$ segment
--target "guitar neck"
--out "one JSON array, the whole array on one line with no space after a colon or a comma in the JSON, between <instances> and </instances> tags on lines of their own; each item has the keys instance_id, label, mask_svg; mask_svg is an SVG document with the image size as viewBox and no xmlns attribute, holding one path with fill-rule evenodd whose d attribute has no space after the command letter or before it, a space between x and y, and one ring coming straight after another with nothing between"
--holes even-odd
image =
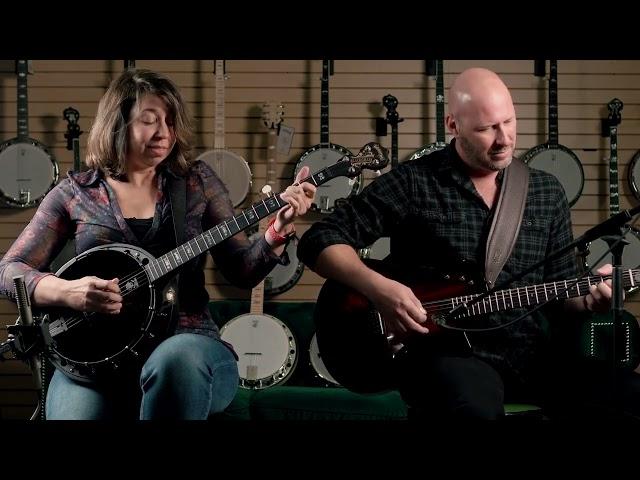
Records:
<instances>
[{"instance_id":1,"label":"guitar neck","mask_svg":"<svg viewBox=\"0 0 640 480\"><path fill-rule=\"evenodd\" d=\"M444 81L443 60L437 60L436 63L436 142L439 144L445 144L444 107L445 100L444 97Z\"/></svg>"},{"instance_id":2,"label":"guitar neck","mask_svg":"<svg viewBox=\"0 0 640 480\"><path fill-rule=\"evenodd\" d=\"M16 66L17 76L17 134L19 138L25 138L29 137L28 118L28 85L27 81L28 69L28 60L17 60Z\"/></svg>"},{"instance_id":3,"label":"guitar neck","mask_svg":"<svg viewBox=\"0 0 640 480\"><path fill-rule=\"evenodd\" d=\"M533 306L551 299L566 299L587 294L591 285L595 285L607 279L611 279L611 275L607 276L587 276L575 284L575 279L567 280L498 291L487 296L478 302L474 302L481 294L466 295L434 302L428 302L423 304L428 311L438 312L447 312L463 304L455 318L469 317L519 308ZM623 270L623 288L633 287L637 285L640 270L634 269ZM469 305L465 310L464 304Z\"/></svg>"},{"instance_id":4,"label":"guitar neck","mask_svg":"<svg viewBox=\"0 0 640 480\"><path fill-rule=\"evenodd\" d=\"M558 90L557 81L557 60L550 60L549 94L549 107L548 105L549 116L548 120L549 126L549 138L548 142L550 145L557 146L559 142L558 125L558 97L557 88Z\"/></svg>"},{"instance_id":5,"label":"guitar neck","mask_svg":"<svg viewBox=\"0 0 640 480\"><path fill-rule=\"evenodd\" d=\"M329 140L329 77L331 73L330 70L330 60L323 60L322 65L321 92L320 117L320 144L322 148L328 148L330 143Z\"/></svg>"},{"instance_id":6,"label":"guitar neck","mask_svg":"<svg viewBox=\"0 0 640 480\"><path fill-rule=\"evenodd\" d=\"M215 60L215 112L214 145L214 149L225 149L225 64L225 60Z\"/></svg>"}]
</instances>

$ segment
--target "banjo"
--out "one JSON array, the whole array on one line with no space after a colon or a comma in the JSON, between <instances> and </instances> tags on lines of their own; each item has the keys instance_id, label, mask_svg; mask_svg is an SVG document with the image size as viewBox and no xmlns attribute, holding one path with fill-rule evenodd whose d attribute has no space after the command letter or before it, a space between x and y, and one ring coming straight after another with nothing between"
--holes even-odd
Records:
<instances>
[{"instance_id":1,"label":"banjo","mask_svg":"<svg viewBox=\"0 0 640 480\"><path fill-rule=\"evenodd\" d=\"M220 330L221 338L233 346L238 355L239 385L243 388L258 390L284 383L289 379L297 364L298 354L296 339L286 324L273 316L264 314L263 310L265 287L265 279L251 290L250 313L237 316L225 324ZM271 193L275 175L275 165L274 154L276 147L276 130L282 115L282 106L264 105L264 120L272 119L266 124L269 129L267 176L267 184L262 192ZM256 235L264 235L268 225L268 221L264 219L259 222L259 227Z\"/></svg>"},{"instance_id":2,"label":"banjo","mask_svg":"<svg viewBox=\"0 0 640 480\"><path fill-rule=\"evenodd\" d=\"M620 210L618 180L618 160L617 137L618 126L621 122L621 112L623 108L623 102L615 97L608 104L609 115L607 121L609 131L610 147L609 170L609 205L610 217L618 214ZM600 237L589 243L584 268L594 274L596 269L607 263L613 263L613 257L610 253L597 263L600 258L609 248L607 242ZM640 264L640 233L635 227L630 226L631 230L623 236L628 243L623 250L622 266L626 269L637 268ZM628 291L628 293L637 290L637 287Z\"/></svg>"},{"instance_id":3,"label":"banjo","mask_svg":"<svg viewBox=\"0 0 640 480\"><path fill-rule=\"evenodd\" d=\"M329 142L329 76L333 74L332 60L323 60L322 65L321 90L321 126L320 143L306 150L299 159L294 171L294 178L302 167L309 166L311 171L315 171L327 165L333 164L337 160L345 155L351 155L345 147ZM312 204L312 210L324 213L329 213L334 210L336 200L344 199L359 192L363 185L363 179L360 175L349 180L338 178L323 185L317 193L317 203Z\"/></svg>"},{"instance_id":4,"label":"banjo","mask_svg":"<svg viewBox=\"0 0 640 480\"><path fill-rule=\"evenodd\" d=\"M52 153L41 142L29 137L28 120L28 95L27 76L29 68L27 60L17 60L16 64L17 78L17 136L0 144L0 163L3 173L0 177L0 201L3 206L15 208L26 208L36 206L55 185L59 177L59 167Z\"/></svg>"},{"instance_id":5,"label":"banjo","mask_svg":"<svg viewBox=\"0 0 640 480\"><path fill-rule=\"evenodd\" d=\"M568 148L558 143L558 135L557 60L550 60L549 93L548 119L549 137L548 142L536 146L529 150L523 155L522 160L531 167L548 172L556 176L564 188L569 205L574 205L580 196L584 185L584 172L580 161L576 154Z\"/></svg>"},{"instance_id":6,"label":"banjo","mask_svg":"<svg viewBox=\"0 0 640 480\"><path fill-rule=\"evenodd\" d=\"M443 60L435 60L436 91L436 142L432 143L421 148L412 154L409 160L414 160L439 150L443 149L446 145L445 130L444 123L445 119L444 110L445 99L444 94L444 81Z\"/></svg>"},{"instance_id":7,"label":"banjo","mask_svg":"<svg viewBox=\"0 0 640 480\"><path fill-rule=\"evenodd\" d=\"M288 265L277 264L271 272L266 276L264 288L266 295L271 296L280 294L292 288L301 279L304 269L304 264L297 258L297 238L293 238L286 246L286 250L289 261ZM284 112L283 106L276 103L268 103L263 106L262 118L264 125L268 128L267 167L267 184L273 189L275 181L277 150L276 146L278 128L281 123Z\"/></svg>"},{"instance_id":8,"label":"banjo","mask_svg":"<svg viewBox=\"0 0 640 480\"><path fill-rule=\"evenodd\" d=\"M243 157L225 148L225 60L215 60L215 67L216 90L215 99L215 117L214 148L199 155L196 159L206 162L216 173L229 191L229 196L234 207L238 206L244 201L248 194L251 186L252 176L249 166Z\"/></svg>"},{"instance_id":9,"label":"banjo","mask_svg":"<svg viewBox=\"0 0 640 480\"><path fill-rule=\"evenodd\" d=\"M119 243L103 245L87 250L62 266L56 273L59 278L71 280L93 275L103 278L118 278L124 305L119 315L107 315L94 312L79 312L66 308L43 309L44 314L40 323L45 339L45 353L58 369L71 378L81 381L89 381L115 372L124 364L144 359L170 331L175 291L171 293L173 273L186 263L283 207L287 203L277 194L262 200L157 258L137 246ZM318 186L339 176L356 177L364 169L377 170L384 167L388 161L385 149L376 143L367 143L356 156L346 155L337 162L303 180Z\"/></svg>"}]
</instances>

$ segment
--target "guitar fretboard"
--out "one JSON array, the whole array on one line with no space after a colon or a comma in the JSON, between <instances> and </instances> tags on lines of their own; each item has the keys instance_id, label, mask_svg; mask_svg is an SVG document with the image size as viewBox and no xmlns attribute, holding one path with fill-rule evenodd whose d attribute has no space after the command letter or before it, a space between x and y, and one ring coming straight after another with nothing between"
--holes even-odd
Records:
<instances>
[{"instance_id":1,"label":"guitar fretboard","mask_svg":"<svg viewBox=\"0 0 640 480\"><path fill-rule=\"evenodd\" d=\"M481 295L476 294L461 296L439 301L423 303L426 309L435 312L447 312L463 304L455 318L462 318L519 308L534 306L540 303L556 299L565 299L585 295L589 292L589 287L611 278L610 274L606 276L587 276L576 283L576 279L572 279L561 281L497 291L477 302L474 301ZM623 288L633 287L637 285L640 269L628 269L623 271ZM465 309L464 304L469 305Z\"/></svg>"}]
</instances>

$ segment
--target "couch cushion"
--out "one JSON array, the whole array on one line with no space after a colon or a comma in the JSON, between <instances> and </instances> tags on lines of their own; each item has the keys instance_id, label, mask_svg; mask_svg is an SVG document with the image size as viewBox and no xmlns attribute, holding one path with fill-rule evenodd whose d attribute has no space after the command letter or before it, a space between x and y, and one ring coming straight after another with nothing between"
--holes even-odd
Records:
<instances>
[{"instance_id":1,"label":"couch cushion","mask_svg":"<svg viewBox=\"0 0 640 480\"><path fill-rule=\"evenodd\" d=\"M256 391L243 388L239 388L237 393L230 405L222 412L210 416L210 419L215 420L251 420L251 413L250 408L253 397Z\"/></svg>"},{"instance_id":2,"label":"couch cushion","mask_svg":"<svg viewBox=\"0 0 640 480\"><path fill-rule=\"evenodd\" d=\"M407 414L406 407L397 391L373 395L362 395L354 393L340 387L326 387L277 386L255 392L251 405L251 415L253 419L266 420L404 420Z\"/></svg>"}]
</instances>

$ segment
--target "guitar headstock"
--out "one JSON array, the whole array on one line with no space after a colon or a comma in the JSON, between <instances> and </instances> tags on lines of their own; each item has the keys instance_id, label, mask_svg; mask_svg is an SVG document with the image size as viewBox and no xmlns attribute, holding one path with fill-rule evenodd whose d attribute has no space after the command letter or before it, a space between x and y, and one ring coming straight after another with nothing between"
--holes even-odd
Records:
<instances>
[{"instance_id":1,"label":"guitar headstock","mask_svg":"<svg viewBox=\"0 0 640 480\"><path fill-rule=\"evenodd\" d=\"M383 104L387 110L386 119L389 124L398 126L396 125L404 120L400 119L397 111L398 101L396 97L390 94L383 97Z\"/></svg>"},{"instance_id":2,"label":"guitar headstock","mask_svg":"<svg viewBox=\"0 0 640 480\"><path fill-rule=\"evenodd\" d=\"M375 142L370 142L363 146L357 154L352 156L347 155L341 159L333 166L336 169L332 172L336 176L340 175L352 178L357 176L365 169L377 171L385 168L389 162L387 150L379 144Z\"/></svg>"},{"instance_id":3,"label":"guitar headstock","mask_svg":"<svg viewBox=\"0 0 640 480\"><path fill-rule=\"evenodd\" d=\"M83 133L80 129L78 122L80 116L78 110L71 107L67 107L63 112L63 118L68 122L67 127L67 131L64 135L67 140L67 149L72 150L72 143L73 139L78 138Z\"/></svg>"},{"instance_id":4,"label":"guitar headstock","mask_svg":"<svg viewBox=\"0 0 640 480\"><path fill-rule=\"evenodd\" d=\"M263 104L262 113L262 121L267 129L277 129L282 120L284 113L284 109L283 105L277 102L268 102Z\"/></svg>"},{"instance_id":5,"label":"guitar headstock","mask_svg":"<svg viewBox=\"0 0 640 480\"><path fill-rule=\"evenodd\" d=\"M621 120L621 116L620 112L622 111L623 107L623 102L617 98L613 98L607 105L609 112L609 116L608 118L610 126L618 125Z\"/></svg>"}]
</instances>

